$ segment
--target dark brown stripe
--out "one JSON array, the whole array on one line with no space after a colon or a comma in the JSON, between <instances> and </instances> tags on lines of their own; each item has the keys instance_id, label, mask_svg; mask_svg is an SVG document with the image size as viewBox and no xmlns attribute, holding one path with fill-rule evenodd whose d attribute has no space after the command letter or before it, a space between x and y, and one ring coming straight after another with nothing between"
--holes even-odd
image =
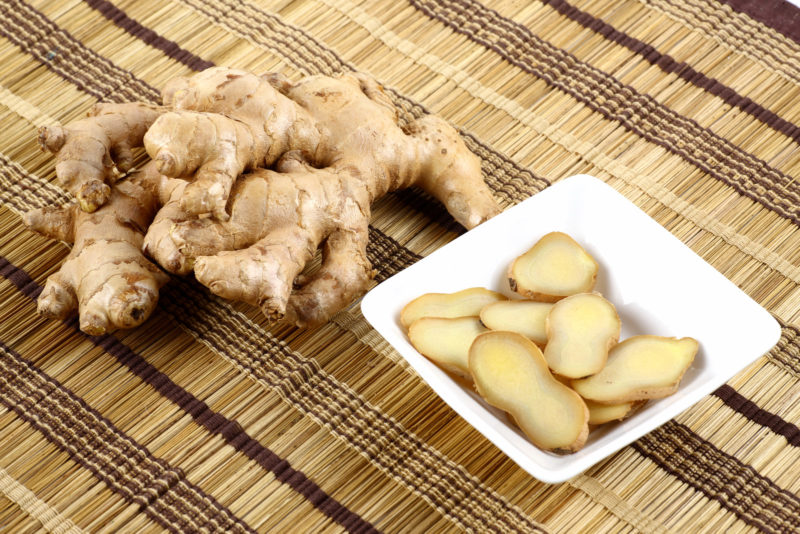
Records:
<instances>
[{"instance_id":1,"label":"dark brown stripe","mask_svg":"<svg viewBox=\"0 0 800 534\"><path fill-rule=\"evenodd\" d=\"M800 447L800 429L795 425L784 420L779 416L768 411L764 410L757 406L754 402L737 392L734 388L729 385L725 384L712 393L721 400L728 406L748 419L755 423L770 429L775 433L785 437L791 446Z\"/></svg>"},{"instance_id":2,"label":"dark brown stripe","mask_svg":"<svg viewBox=\"0 0 800 534\"><path fill-rule=\"evenodd\" d=\"M0 401L38 431L49 441L68 454L71 459L88 470L111 490L121 496L128 502L136 504L152 519L170 532L185 532L203 529L215 532L256 532L211 497L187 480L181 470L154 456L72 392L0 341Z\"/></svg>"},{"instance_id":3,"label":"dark brown stripe","mask_svg":"<svg viewBox=\"0 0 800 534\"><path fill-rule=\"evenodd\" d=\"M210 409L208 405L177 384L129 347L111 335L89 336L80 331L77 321L73 319L65 322L71 328L111 355L131 372L191 416L196 423L204 427L212 434L222 437L226 443L255 462L308 500L311 504L351 533L379 533L376 528L328 494L302 472L292 467L288 461L282 458L249 435L238 422ZM43 289L26 272L0 255L0 275L10 281L24 295L35 300Z\"/></svg>"},{"instance_id":4,"label":"dark brown stripe","mask_svg":"<svg viewBox=\"0 0 800 534\"><path fill-rule=\"evenodd\" d=\"M90 65L97 72L113 76L114 82L103 85L85 65L76 65L71 57L82 49L82 44L66 31L60 28L34 8L18 0L0 0L0 34L31 55L46 67L87 93L102 101L120 102L140 100L144 97L153 103L160 100L160 92L102 57L93 57ZM107 75L106 82L111 78Z\"/></svg>"},{"instance_id":5,"label":"dark brown stripe","mask_svg":"<svg viewBox=\"0 0 800 534\"><path fill-rule=\"evenodd\" d=\"M770 37L761 34L760 23L745 16L723 24L723 19L729 17L728 8L721 4L713 2L696 2L690 5L680 0L639 0L649 7L663 12L693 30L705 36L717 40L730 50L741 53L792 81L800 83L800 65L791 59L794 54L791 48L791 43L779 50ZM744 44L748 49L741 49Z\"/></svg>"},{"instance_id":6,"label":"dark brown stripe","mask_svg":"<svg viewBox=\"0 0 800 534\"><path fill-rule=\"evenodd\" d=\"M289 401L293 407L316 420L358 452L420 494L436 508L465 526L464 515L471 516L479 531L500 531L505 519L502 514L507 514L531 531L541 531L540 527L517 509L500 500L482 486L474 483L466 472L456 474L442 470L440 462L446 461L433 449L434 459L423 453L429 447L415 435L409 433L396 421L362 399L357 394L335 382L312 358L306 358L288 348L285 343L271 336L261 336L246 345L239 341L258 335L250 329L249 336L235 321L239 319L220 312L225 309L207 308L201 312L192 303L210 298L195 281L174 278L172 284L164 287L162 309L179 324L194 331L200 340L216 352L234 358L238 366ZM474 515L473 508L482 504L473 500L470 492L475 492L494 505L495 514L490 522L485 515ZM233 344L246 353L246 359L231 354L231 348L225 344ZM399 441L404 450L396 453L397 445L378 444ZM307 389L315 390L312 398L307 396ZM454 489L461 490L461 497L454 493ZM413 477L403 474L407 469Z\"/></svg>"},{"instance_id":7,"label":"dark brown stripe","mask_svg":"<svg viewBox=\"0 0 800 534\"><path fill-rule=\"evenodd\" d=\"M790 372L800 376L800 331L796 328L790 325L782 324L782 329L781 336L775 348L770 351L769 356L772 361L787 369Z\"/></svg>"},{"instance_id":8,"label":"dark brown stripe","mask_svg":"<svg viewBox=\"0 0 800 534\"><path fill-rule=\"evenodd\" d=\"M800 44L800 8L784 0L719 0L722 2L770 27Z\"/></svg>"},{"instance_id":9,"label":"dark brown stripe","mask_svg":"<svg viewBox=\"0 0 800 534\"><path fill-rule=\"evenodd\" d=\"M800 226L800 185L790 177L690 119L674 112L648 95L641 94L604 72L578 60L575 56L540 39L527 28L472 0L408 0L414 8L492 51L516 66L570 96L607 119L618 123L626 129L682 158L733 189Z\"/></svg>"},{"instance_id":10,"label":"dark brown stripe","mask_svg":"<svg viewBox=\"0 0 800 534\"><path fill-rule=\"evenodd\" d=\"M606 39L625 47L652 65L658 66L663 72L675 74L682 79L720 98L727 104L738 109L792 139L796 142L800 142L800 127L782 118L775 113L750 99L739 94L733 89L695 69L685 62L679 62L667 54L663 54L650 45L616 29L604 21L562 0L540 0L544 4L552 6L555 10L584 27L601 35Z\"/></svg>"},{"instance_id":11,"label":"dark brown stripe","mask_svg":"<svg viewBox=\"0 0 800 534\"><path fill-rule=\"evenodd\" d=\"M124 12L106 0L84 0L87 5L101 13L104 17L136 38L163 52L167 56L185 65L193 70L198 71L213 67L214 63L203 59L182 48L175 43L159 35L152 30L143 26Z\"/></svg>"},{"instance_id":12,"label":"dark brown stripe","mask_svg":"<svg viewBox=\"0 0 800 534\"><path fill-rule=\"evenodd\" d=\"M795 532L800 522L800 499L795 495L779 487L769 478L760 474L752 467L722 452L709 442L701 438L687 427L672 420L631 445L634 449L683 482L724 506L743 521L765 532L784 533Z\"/></svg>"}]
</instances>

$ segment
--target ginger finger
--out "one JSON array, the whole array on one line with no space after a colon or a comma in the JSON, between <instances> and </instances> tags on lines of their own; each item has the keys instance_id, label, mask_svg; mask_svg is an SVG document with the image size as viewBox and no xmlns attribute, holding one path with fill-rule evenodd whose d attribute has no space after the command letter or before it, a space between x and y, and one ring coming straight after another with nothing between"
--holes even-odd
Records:
<instances>
[{"instance_id":1,"label":"ginger finger","mask_svg":"<svg viewBox=\"0 0 800 534\"><path fill-rule=\"evenodd\" d=\"M195 275L198 281L208 287L214 293L226 299L243 301L260 307L271 322L283 318L292 288L293 281L312 257L317 246L315 235L301 228L288 226L276 229L250 247L242 250L221 252L214 256L201 256L195 260Z\"/></svg>"},{"instance_id":2,"label":"ginger finger","mask_svg":"<svg viewBox=\"0 0 800 534\"><path fill-rule=\"evenodd\" d=\"M271 165L287 152L293 150L301 151L305 158L312 158L318 148L320 132L314 119L308 112L284 94L292 84L285 78L276 74L260 76L241 70L224 67L212 67L192 76L169 83L162 93L165 105L171 106L176 110L186 110L218 114L248 125L254 137L266 147L265 166Z\"/></svg>"},{"instance_id":3,"label":"ginger finger","mask_svg":"<svg viewBox=\"0 0 800 534\"><path fill-rule=\"evenodd\" d=\"M322 254L322 265L316 274L303 282L301 286L295 289L290 297L286 312L286 320L300 327L316 326L328 321L330 317L366 292L375 273L367 257L366 248L368 236L365 220L363 226L359 231L337 231L327 237Z\"/></svg>"},{"instance_id":4,"label":"ginger finger","mask_svg":"<svg viewBox=\"0 0 800 534\"><path fill-rule=\"evenodd\" d=\"M244 171L264 164L268 145L263 138L255 137L248 125L221 115L182 111L165 113L152 126L144 137L145 148L162 175L177 178L188 178L194 174L193 182L186 187L181 197L181 206L189 213L195 215L211 214L218 220L228 220L226 206L231 189L238 176Z\"/></svg>"},{"instance_id":5,"label":"ginger finger","mask_svg":"<svg viewBox=\"0 0 800 534\"><path fill-rule=\"evenodd\" d=\"M445 121L439 117L428 115L411 123L408 128L409 136L417 145L417 159L422 163L416 184L440 201L457 222L469 230L498 214L500 210L482 177L480 161L477 156L467 149L457 131Z\"/></svg>"},{"instance_id":6,"label":"ginger finger","mask_svg":"<svg viewBox=\"0 0 800 534\"><path fill-rule=\"evenodd\" d=\"M23 222L27 227L36 232L47 237L70 243L74 242L74 220L76 216L77 204L68 204L67 206L55 207L48 206L38 209L31 210L23 215Z\"/></svg>"},{"instance_id":7,"label":"ginger finger","mask_svg":"<svg viewBox=\"0 0 800 534\"><path fill-rule=\"evenodd\" d=\"M99 335L120 328L132 328L147 319L156 306L159 288L168 280L167 276L145 258L140 250L143 237L143 229L147 227L157 208L157 195L160 179L151 163L142 172L116 185L112 191L107 203L91 214L68 206L59 210L35 210L25 216L24 221L33 228L48 235L74 239L74 245L59 271L49 277L38 300L38 312L48 317L64 319L77 307L79 312L81 330L92 335ZM66 228L58 229L55 224L66 223Z\"/></svg>"},{"instance_id":8,"label":"ginger finger","mask_svg":"<svg viewBox=\"0 0 800 534\"><path fill-rule=\"evenodd\" d=\"M68 126L44 126L39 129L39 142L42 149L56 154L56 173L58 182L76 197L82 210L88 212L95 211L107 201L110 195L110 185L117 181L120 174L126 172L132 163L130 148L140 146L146 131L165 109L160 107L142 103L99 104L94 107L88 118L74 122ZM115 166L114 157L118 158Z\"/></svg>"}]
</instances>

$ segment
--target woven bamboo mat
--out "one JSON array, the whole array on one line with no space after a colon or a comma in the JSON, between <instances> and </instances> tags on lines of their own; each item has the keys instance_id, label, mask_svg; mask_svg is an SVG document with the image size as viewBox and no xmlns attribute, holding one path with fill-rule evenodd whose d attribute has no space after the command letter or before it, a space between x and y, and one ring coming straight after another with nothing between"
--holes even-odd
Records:
<instances>
[{"instance_id":1,"label":"woven bamboo mat","mask_svg":"<svg viewBox=\"0 0 800 534\"><path fill-rule=\"evenodd\" d=\"M792 532L800 523L800 305L800 11L780 2L673 0L493 0L490 8L473 0L166 0L0 0L0 518L0 532L156 532L160 531L357 532L533 531L552 532ZM162 293L159 309L142 328L97 338L80 334L76 321L56 322L36 317L34 300L48 275L56 271L69 249L24 230L19 213L38 206L64 203L69 197L53 183L53 161L35 146L37 126L80 118L96 101L156 100L165 80L217 64L298 76L364 69L384 84L406 120L434 110L460 128L469 146L483 159L485 177L506 208L571 174L591 173L619 190L775 315L784 327L779 346L682 415L567 483L549 486L530 477L445 406L365 322L357 305L337 315L332 323L311 331L265 325L258 309L221 302L192 280L174 278ZM369 253L381 281L440 247L462 232L440 206L412 191L388 196L375 206Z\"/></svg>"}]
</instances>

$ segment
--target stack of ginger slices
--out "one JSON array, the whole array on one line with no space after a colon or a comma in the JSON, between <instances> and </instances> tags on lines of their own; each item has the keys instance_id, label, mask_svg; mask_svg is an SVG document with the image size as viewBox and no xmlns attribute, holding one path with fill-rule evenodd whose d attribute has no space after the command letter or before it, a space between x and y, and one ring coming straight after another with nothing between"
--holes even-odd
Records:
<instances>
[{"instance_id":1,"label":"stack of ginger slices","mask_svg":"<svg viewBox=\"0 0 800 534\"><path fill-rule=\"evenodd\" d=\"M483 288L470 288L452 294L428 293L407 304L402 311L401 320L414 347L422 354L450 373L472 382L478 392L488 403L509 413L521 429L536 446L544 450L560 453L575 452L583 447L588 437L589 427L626 418L650 399L662 398L674 393L698 351L698 342L691 338L673 338L645 335L631 337L618 344L621 323L614 305L593 290L599 265L576 241L566 234L554 231L544 236L528 251L514 260L509 269L509 286L525 300L510 300L500 293Z\"/></svg>"}]
</instances>

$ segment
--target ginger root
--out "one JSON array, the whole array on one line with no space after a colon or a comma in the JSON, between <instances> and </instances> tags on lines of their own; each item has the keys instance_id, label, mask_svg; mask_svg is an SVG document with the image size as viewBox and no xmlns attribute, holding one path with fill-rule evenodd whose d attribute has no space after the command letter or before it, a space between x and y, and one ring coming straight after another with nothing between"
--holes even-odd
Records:
<instances>
[{"instance_id":1,"label":"ginger root","mask_svg":"<svg viewBox=\"0 0 800 534\"><path fill-rule=\"evenodd\" d=\"M142 103L126 103L122 104L96 104L88 114L88 118L74 122L67 127L57 126L44 126L39 129L39 143L42 149L56 154L56 173L58 182L77 198L80 208L87 212L93 212L106 203L111 194L111 187L133 164L132 148L142 145L142 140L148 129L163 112L163 108Z\"/></svg>"},{"instance_id":2,"label":"ginger root","mask_svg":"<svg viewBox=\"0 0 800 534\"><path fill-rule=\"evenodd\" d=\"M160 178L156 173L144 172L113 187L107 202L93 213L86 213L73 204L57 208L43 208L27 212L23 220L29 228L51 238L73 243L73 247L59 271L48 278L37 302L38 312L46 317L64 319L76 308L80 309L80 329L91 335L100 335L118 328L131 328L137 326L149 317L156 305L160 287L167 282L168 276L143 256L141 248L146 227L156 211L158 202L151 185L146 181Z\"/></svg>"},{"instance_id":3,"label":"ginger root","mask_svg":"<svg viewBox=\"0 0 800 534\"><path fill-rule=\"evenodd\" d=\"M40 144L56 154L58 179L78 198L82 211L102 211L102 221L71 212L35 212L26 219L31 226L54 238L74 237L76 245L67 262L42 297L41 312L60 317L78 306L82 323L93 332L135 326L151 312L164 277L144 256L142 251L171 273L187 274L194 270L197 279L218 295L260 306L270 320L287 319L299 326L318 325L366 291L374 272L366 256L370 204L388 192L416 185L440 200L459 223L471 229L500 211L482 178L479 159L467 149L457 132L438 116L424 116L401 130L396 109L378 84L365 75L311 76L294 83L277 74L259 75L217 66L190 77L170 81L162 91L163 107L140 104L99 105L90 117L67 126L42 129ZM152 161L136 176L116 183L118 173L131 167L131 147L144 146ZM309 277L301 273L321 247L322 267ZM143 269L136 276L124 274L134 263ZM130 296L144 292L150 296L138 300ZM149 283L143 283L144 271L151 273Z\"/></svg>"}]
</instances>

